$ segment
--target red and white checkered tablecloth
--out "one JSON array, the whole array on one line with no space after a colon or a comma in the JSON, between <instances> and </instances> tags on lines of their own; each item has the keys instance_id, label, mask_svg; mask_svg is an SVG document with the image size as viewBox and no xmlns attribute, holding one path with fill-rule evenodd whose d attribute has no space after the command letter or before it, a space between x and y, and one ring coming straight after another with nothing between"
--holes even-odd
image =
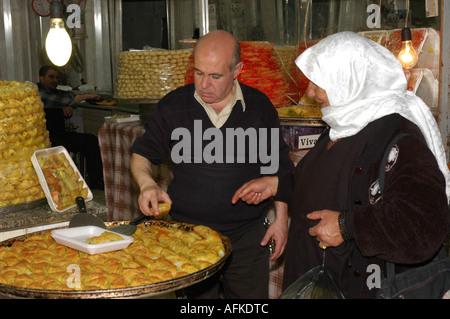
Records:
<instances>
[{"instance_id":1,"label":"red and white checkered tablecloth","mask_svg":"<svg viewBox=\"0 0 450 319\"><path fill-rule=\"evenodd\" d=\"M105 187L105 195L106 205L109 211L108 216L108 220L112 221L129 220L139 216L140 212L138 203L139 189L132 176L130 166L130 161L131 155L130 148L136 138L144 133L144 128L137 120L136 122L118 123L105 122L98 133L100 148L102 157ZM171 171L169 165L164 165L152 166L153 176L156 182L165 190L172 177Z\"/></svg>"}]
</instances>

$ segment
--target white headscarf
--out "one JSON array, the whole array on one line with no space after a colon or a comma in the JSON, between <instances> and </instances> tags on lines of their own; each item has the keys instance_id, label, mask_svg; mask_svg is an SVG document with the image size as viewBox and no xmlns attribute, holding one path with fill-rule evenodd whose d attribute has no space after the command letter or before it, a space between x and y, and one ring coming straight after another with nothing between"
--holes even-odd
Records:
<instances>
[{"instance_id":1,"label":"white headscarf","mask_svg":"<svg viewBox=\"0 0 450 319\"><path fill-rule=\"evenodd\" d=\"M450 175L440 132L436 122L428 106L418 97L413 93L407 90L407 82L400 61L389 50L373 41L353 32L340 32L327 37L308 49L297 58L295 62L307 78L315 84L326 91L330 106L322 108L323 119L330 127L330 139L335 140L354 135L364 128L368 123L390 114L397 113L416 124L420 129L430 149L433 153L446 180L447 197L450 198Z\"/></svg>"}]
</instances>

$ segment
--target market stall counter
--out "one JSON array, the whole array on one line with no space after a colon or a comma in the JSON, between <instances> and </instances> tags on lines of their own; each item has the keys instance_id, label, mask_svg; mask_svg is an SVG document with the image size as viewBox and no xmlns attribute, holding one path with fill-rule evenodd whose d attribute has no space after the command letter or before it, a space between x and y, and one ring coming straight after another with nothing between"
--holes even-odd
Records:
<instances>
[{"instance_id":1,"label":"market stall counter","mask_svg":"<svg viewBox=\"0 0 450 319\"><path fill-rule=\"evenodd\" d=\"M77 106L81 109L81 114L82 128L84 133L88 133L92 134L97 135L100 128L106 116L111 116L115 114L121 114L136 115L140 113L139 109L140 107L139 105L131 103L120 101L122 100L116 100L109 96L102 96L101 101L90 100L84 101Z\"/></svg>"},{"instance_id":2,"label":"market stall counter","mask_svg":"<svg viewBox=\"0 0 450 319\"><path fill-rule=\"evenodd\" d=\"M27 204L18 205L2 208L0 210L0 241L36 231L68 226L69 222L73 216L79 213L78 207L71 208L63 212L56 212L51 209L45 199L34 202L33 205ZM104 206L92 200L85 203L88 211L88 212L106 222L108 209Z\"/></svg>"}]
</instances>

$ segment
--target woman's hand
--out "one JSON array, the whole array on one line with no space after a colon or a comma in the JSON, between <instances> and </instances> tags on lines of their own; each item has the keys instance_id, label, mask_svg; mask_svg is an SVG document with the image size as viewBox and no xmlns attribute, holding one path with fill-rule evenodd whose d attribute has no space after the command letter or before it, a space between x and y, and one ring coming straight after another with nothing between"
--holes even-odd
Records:
<instances>
[{"instance_id":1,"label":"woman's hand","mask_svg":"<svg viewBox=\"0 0 450 319\"><path fill-rule=\"evenodd\" d=\"M319 211L315 211L307 215L307 218L314 220L321 220L316 226L309 228L309 234L314 237L316 237L320 248L324 249L327 247L336 247L343 243L344 241L341 234L339 226L338 219L340 212L328 210L323 210Z\"/></svg>"},{"instance_id":2,"label":"woman's hand","mask_svg":"<svg viewBox=\"0 0 450 319\"><path fill-rule=\"evenodd\" d=\"M258 204L263 201L273 196L277 193L278 183L278 176L266 176L260 178L249 181L244 184L237 190L232 198L232 203L236 204L239 199L249 204Z\"/></svg>"}]
</instances>

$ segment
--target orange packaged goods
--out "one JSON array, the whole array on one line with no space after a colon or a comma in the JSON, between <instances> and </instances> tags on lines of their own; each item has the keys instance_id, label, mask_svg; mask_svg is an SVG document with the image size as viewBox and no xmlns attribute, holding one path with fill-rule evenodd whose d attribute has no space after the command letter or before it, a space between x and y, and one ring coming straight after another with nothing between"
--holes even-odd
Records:
<instances>
[{"instance_id":1,"label":"orange packaged goods","mask_svg":"<svg viewBox=\"0 0 450 319\"><path fill-rule=\"evenodd\" d=\"M296 83L289 83L290 78L286 79L286 74L289 74L290 70L283 70L283 66L280 57L273 44L266 42L241 41L241 60L244 64L242 72L238 77L238 81L260 90L267 95L275 107L292 105L292 100L288 97L297 95L297 87ZM186 84L194 82L193 57L191 56L190 60L190 65L186 74Z\"/></svg>"},{"instance_id":2,"label":"orange packaged goods","mask_svg":"<svg viewBox=\"0 0 450 319\"><path fill-rule=\"evenodd\" d=\"M51 230L33 234L24 240L16 240L9 246L0 246L0 290L8 286L18 287L39 290L89 290L102 290L128 288L149 285L183 277L205 269L225 260L229 255L228 241L224 241L219 233L205 226L194 225L184 228L179 224L150 222L138 226L136 232L132 235L133 239L132 243L124 249L91 255L85 252L70 248L53 240ZM71 280L73 276L69 267L79 266L79 285L75 286Z\"/></svg>"},{"instance_id":3,"label":"orange packaged goods","mask_svg":"<svg viewBox=\"0 0 450 319\"><path fill-rule=\"evenodd\" d=\"M274 47L277 61L281 68L286 81L289 86L289 91L288 95L295 101L292 102L297 102L299 85L298 83L299 79L299 70L295 63L295 60L298 56L298 45L283 45Z\"/></svg>"},{"instance_id":4,"label":"orange packaged goods","mask_svg":"<svg viewBox=\"0 0 450 319\"><path fill-rule=\"evenodd\" d=\"M401 29L397 29L389 32L388 39L386 43L386 48L390 51L397 57L402 47ZM411 31L412 39L412 43L418 55L420 55L422 48L427 37L428 31L424 27L419 29L412 29Z\"/></svg>"},{"instance_id":5,"label":"orange packaged goods","mask_svg":"<svg viewBox=\"0 0 450 319\"><path fill-rule=\"evenodd\" d=\"M397 56L401 50L402 44L401 29L397 29L393 30L389 30L367 31L359 32L359 34L376 42L384 46L396 56ZM425 28L418 28L416 29L411 29L412 43L418 55L420 55L425 42L428 36L428 30Z\"/></svg>"},{"instance_id":6,"label":"orange packaged goods","mask_svg":"<svg viewBox=\"0 0 450 319\"><path fill-rule=\"evenodd\" d=\"M244 64L244 68L238 78L241 82L260 90L267 95L275 107L291 105L292 101L287 96L297 92L291 92L288 83L283 75L283 71L277 60L276 53L272 44L267 42L249 42L243 41L241 44L241 59Z\"/></svg>"},{"instance_id":7,"label":"orange packaged goods","mask_svg":"<svg viewBox=\"0 0 450 319\"><path fill-rule=\"evenodd\" d=\"M388 32L385 30L381 30L377 31L364 31L358 32L358 33L367 38L372 40L377 43L383 45L381 46L386 46L386 42L388 37Z\"/></svg>"},{"instance_id":8,"label":"orange packaged goods","mask_svg":"<svg viewBox=\"0 0 450 319\"><path fill-rule=\"evenodd\" d=\"M309 81L307 77L302 73L304 72L299 71L299 82L298 87L299 93L299 97L303 97L305 94ZM298 55L300 55L308 48L316 44L320 40L311 40L307 42L299 42L299 50Z\"/></svg>"}]
</instances>

